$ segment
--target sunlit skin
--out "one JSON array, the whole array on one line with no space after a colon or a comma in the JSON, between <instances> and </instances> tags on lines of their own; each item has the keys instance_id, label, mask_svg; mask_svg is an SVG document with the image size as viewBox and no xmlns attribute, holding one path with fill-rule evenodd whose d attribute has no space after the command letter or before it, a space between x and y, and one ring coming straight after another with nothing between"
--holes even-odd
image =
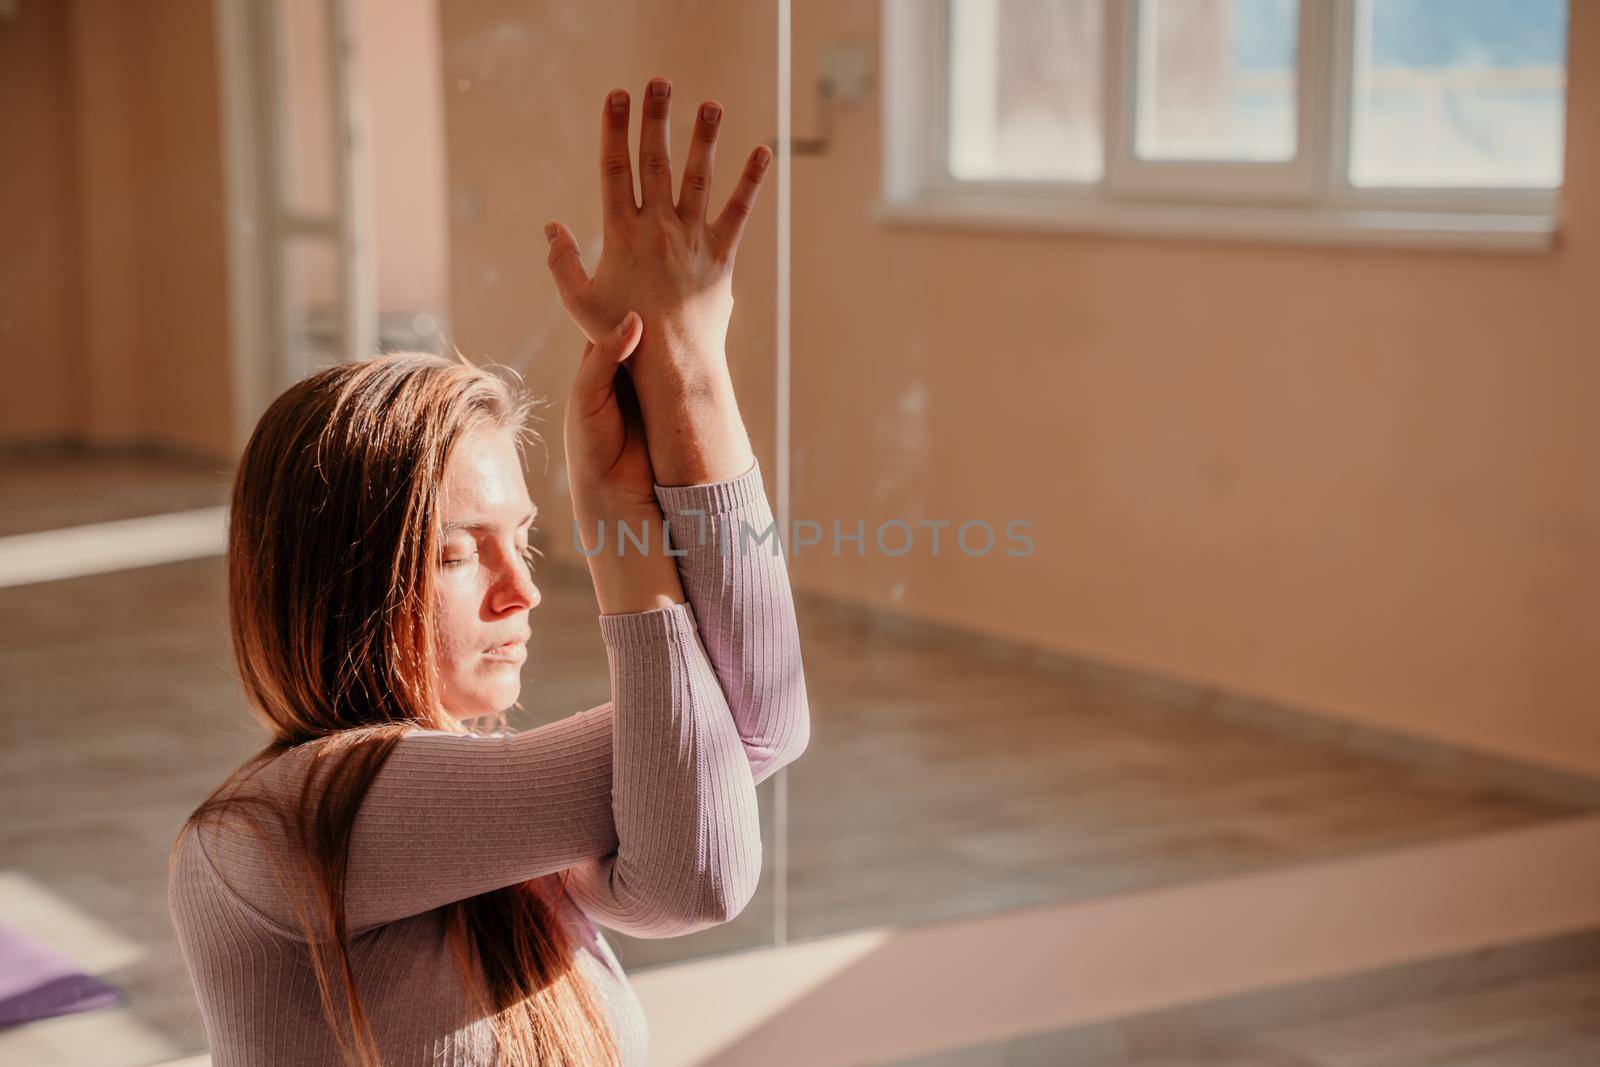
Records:
<instances>
[{"instance_id":1,"label":"sunlit skin","mask_svg":"<svg viewBox=\"0 0 1600 1067\"><path fill-rule=\"evenodd\" d=\"M521 692L521 666L526 659L531 611L542 598L531 576L530 531L536 512L525 485L522 463L510 431L483 427L462 437L448 458L441 488L441 538L433 606L441 705L456 720L496 714L514 705Z\"/></svg>"},{"instance_id":2,"label":"sunlit skin","mask_svg":"<svg viewBox=\"0 0 1600 1067\"><path fill-rule=\"evenodd\" d=\"M624 90L610 93L602 110L600 172L605 237L603 254L592 279L586 274L572 232L559 222L549 227L549 265L567 310L586 335L586 344L564 417L564 442L575 517L585 532L607 521L660 520L654 484L690 484L730 478L750 468L753 458L734 398L723 347L733 303L731 278L737 249L772 153L763 145L750 152L723 209L714 220L708 217L710 178L722 110L713 100L701 104L678 198L675 203L667 133L670 81L652 77L646 89L641 130L638 199L627 141L630 101ZM517 702L532 610L541 599L527 566L532 509L514 440L506 431L483 430L462 439L448 460L441 495L443 528L435 608L441 704L457 720L497 714ZM606 559L590 559L591 569L617 569L596 587L603 610L683 599L676 580L657 584Z\"/></svg>"},{"instance_id":3,"label":"sunlit skin","mask_svg":"<svg viewBox=\"0 0 1600 1067\"><path fill-rule=\"evenodd\" d=\"M679 195L674 199L668 125L672 84L666 77L653 77L645 87L640 130L637 196L628 138L631 98L623 88L611 91L602 108L600 147L603 251L592 278L586 273L575 237L566 225L555 221L546 229L552 248L549 264L565 307L590 341L597 341L633 309L645 320L638 371L696 379L726 366L722 347L733 308L732 277L737 250L772 153L764 144L750 151L728 199L714 220L708 217L713 162L724 110L718 101L704 100L698 108Z\"/></svg>"},{"instance_id":4,"label":"sunlit skin","mask_svg":"<svg viewBox=\"0 0 1600 1067\"><path fill-rule=\"evenodd\" d=\"M558 221L548 224L549 268L565 308L591 345L605 347L603 365L613 376L623 359L656 478L666 485L695 484L732 478L749 468L754 459L734 395L725 346L733 306L732 275L737 251L773 153L760 144L747 155L725 203L714 219L708 214L715 147L725 114L717 101L704 100L699 107L676 202L668 133L671 84L665 77L652 77L642 98L637 193L628 136L631 99L620 87L608 94L601 110L599 167L604 249L592 277L586 272L573 231ZM619 507L650 506L650 487L638 480L636 464L626 472L596 467L597 488L621 497ZM625 326L630 311L638 318L638 327Z\"/></svg>"}]
</instances>

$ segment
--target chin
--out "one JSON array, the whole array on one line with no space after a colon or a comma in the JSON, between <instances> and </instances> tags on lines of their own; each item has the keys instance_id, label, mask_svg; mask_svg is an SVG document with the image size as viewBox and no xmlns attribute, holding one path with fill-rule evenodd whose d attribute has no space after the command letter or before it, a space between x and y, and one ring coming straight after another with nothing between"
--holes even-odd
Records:
<instances>
[{"instance_id":1,"label":"chin","mask_svg":"<svg viewBox=\"0 0 1600 1067\"><path fill-rule=\"evenodd\" d=\"M499 687L471 694L467 699L446 708L449 714L457 720L471 720L499 714L514 705L520 697L521 685L517 684Z\"/></svg>"}]
</instances>

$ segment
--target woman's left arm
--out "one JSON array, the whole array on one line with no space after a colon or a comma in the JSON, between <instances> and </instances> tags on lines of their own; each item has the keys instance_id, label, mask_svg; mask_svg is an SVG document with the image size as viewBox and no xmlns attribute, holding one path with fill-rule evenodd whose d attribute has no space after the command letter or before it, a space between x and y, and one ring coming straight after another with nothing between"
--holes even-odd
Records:
<instances>
[{"instance_id":1,"label":"woman's left arm","mask_svg":"<svg viewBox=\"0 0 1600 1067\"><path fill-rule=\"evenodd\" d=\"M747 471L737 477L715 483L655 488L671 536L683 590L695 613L703 643L736 724L756 785L800 756L810 741L810 716L793 598L780 537L766 496L758 461L753 458Z\"/></svg>"},{"instance_id":2,"label":"woman's left arm","mask_svg":"<svg viewBox=\"0 0 1600 1067\"><path fill-rule=\"evenodd\" d=\"M707 215L713 160L724 109L713 100L700 104L676 202L668 133L671 83L653 77L642 100L637 199L628 136L631 98L620 88L607 95L600 126L600 183L604 237L602 255L592 277L586 272L573 233L558 222L547 226L550 269L569 315L591 340L602 337L630 309L640 313L644 331L625 369L637 394L662 511L674 532L680 578L758 783L799 756L809 741L809 716L794 608L785 562L730 376L724 344L733 307L732 276L738 248L773 153L760 144L747 155L726 203L714 220Z\"/></svg>"},{"instance_id":3,"label":"woman's left arm","mask_svg":"<svg viewBox=\"0 0 1600 1067\"><path fill-rule=\"evenodd\" d=\"M738 478L713 483L655 489L667 524L663 531L651 531L650 551L663 551L662 537L670 533L684 594L747 760L754 786L797 759L809 745L809 709L792 594L782 553L770 552L776 533L757 461ZM614 878L615 853L574 864L567 888L577 905L600 924L640 936L670 936L687 931L681 926L641 935L636 928L620 925L614 908L606 907L606 893ZM759 828L748 847L760 851Z\"/></svg>"}]
</instances>

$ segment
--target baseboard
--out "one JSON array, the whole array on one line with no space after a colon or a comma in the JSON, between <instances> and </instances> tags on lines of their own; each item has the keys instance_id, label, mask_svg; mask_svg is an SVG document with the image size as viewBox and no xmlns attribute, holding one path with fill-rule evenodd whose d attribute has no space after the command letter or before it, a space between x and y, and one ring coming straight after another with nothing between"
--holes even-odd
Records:
<instances>
[{"instance_id":1,"label":"baseboard","mask_svg":"<svg viewBox=\"0 0 1600 1067\"><path fill-rule=\"evenodd\" d=\"M795 591L797 613L832 626L855 630L873 638L894 638L938 649L958 649L1001 667L1065 680L1127 698L1122 702L1153 714L1201 715L1401 765L1421 773L1480 788L1501 790L1520 796L1581 809L1600 809L1600 776L1590 776L1339 718L1329 713L1229 691L943 623L910 617L885 608L848 601L832 595Z\"/></svg>"}]
</instances>

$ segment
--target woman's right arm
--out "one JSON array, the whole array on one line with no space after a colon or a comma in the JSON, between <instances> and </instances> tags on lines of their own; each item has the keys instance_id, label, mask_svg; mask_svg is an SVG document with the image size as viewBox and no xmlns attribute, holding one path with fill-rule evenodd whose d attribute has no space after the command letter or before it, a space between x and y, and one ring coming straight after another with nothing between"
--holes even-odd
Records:
<instances>
[{"instance_id":1,"label":"woman's right arm","mask_svg":"<svg viewBox=\"0 0 1600 1067\"><path fill-rule=\"evenodd\" d=\"M632 540L624 541L622 532L625 525L633 537L661 537L663 514L659 507L622 509L599 503L599 495L575 485L572 490L574 517L602 616L640 612L683 603L687 600L674 559L654 544L641 551Z\"/></svg>"},{"instance_id":2,"label":"woman's right arm","mask_svg":"<svg viewBox=\"0 0 1600 1067\"><path fill-rule=\"evenodd\" d=\"M613 700L549 725L505 737L483 738L420 730L401 739L366 794L353 827L346 890L347 929L355 933L454 901L572 867L568 890L598 921L638 937L673 937L725 922L743 910L755 893L762 865L759 817L751 768L688 603L674 602L658 608L600 616ZM227 886L252 909L292 934L299 929L288 893L305 890L294 855L276 833L263 845L237 825L210 830L203 839L206 855ZM293 801L305 772L296 749L270 764L257 778L278 801ZM272 874L274 861L291 878L285 886Z\"/></svg>"}]
</instances>

